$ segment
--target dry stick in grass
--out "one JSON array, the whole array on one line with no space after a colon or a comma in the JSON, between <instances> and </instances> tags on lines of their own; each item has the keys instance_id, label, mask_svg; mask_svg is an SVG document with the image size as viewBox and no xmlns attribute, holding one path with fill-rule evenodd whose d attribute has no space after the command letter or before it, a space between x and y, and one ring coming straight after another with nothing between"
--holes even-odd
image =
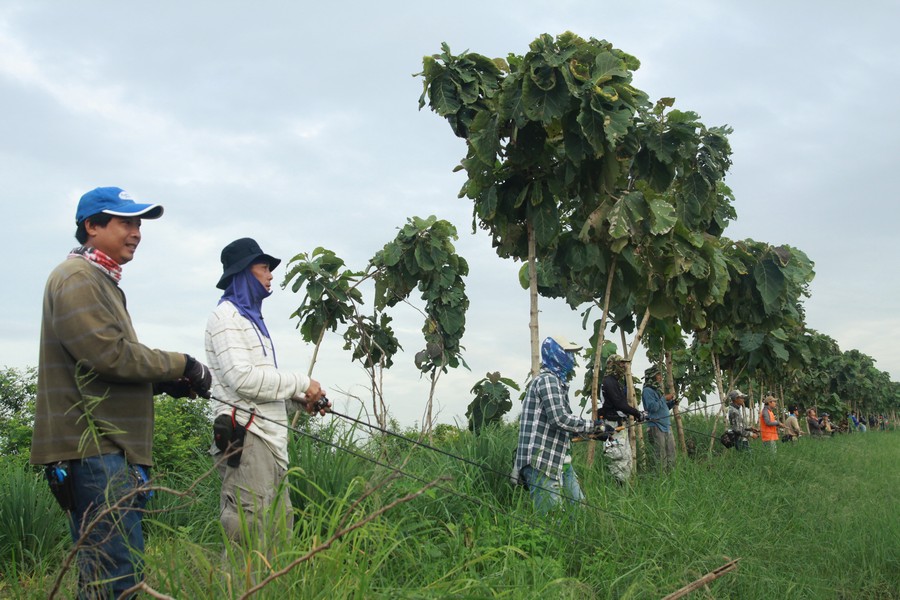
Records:
<instances>
[{"instance_id":1,"label":"dry stick in grass","mask_svg":"<svg viewBox=\"0 0 900 600\"><path fill-rule=\"evenodd\" d=\"M161 600L177 600L173 597L159 592L142 581L121 593L118 599L127 598L132 594L139 591L145 592L152 597Z\"/></svg>"},{"instance_id":2,"label":"dry stick in grass","mask_svg":"<svg viewBox=\"0 0 900 600\"><path fill-rule=\"evenodd\" d=\"M738 564L739 558L731 561L718 568L676 591L664 597L663 600L676 600L685 596L695 590L705 586L710 582L731 571L737 568Z\"/></svg>"},{"instance_id":3,"label":"dry stick in grass","mask_svg":"<svg viewBox=\"0 0 900 600\"><path fill-rule=\"evenodd\" d=\"M154 511L134 508L127 506L134 498L143 493L159 491L169 493L179 497L187 497L200 482L212 474L216 468L216 464L212 467L191 483L191 484L184 492L161 486L143 485L132 489L117 500L98 513L82 527L81 535L63 560L61 568L48 595L48 600L52 600L59 591L63 578L70 568L79 550L87 545L88 537L94 529L112 514L121 510L133 510L145 513L152 512L162 512L168 509L162 509ZM114 528L111 528L108 535L112 535ZM86 514L93 507L87 507ZM109 538L105 538L101 543Z\"/></svg>"},{"instance_id":4,"label":"dry stick in grass","mask_svg":"<svg viewBox=\"0 0 900 600\"><path fill-rule=\"evenodd\" d=\"M429 489L436 486L441 482L450 480L448 476L443 476L430 482L420 489L394 501L373 512L364 518L334 533L328 540L313 548L306 554L296 559L279 571L272 573L258 584L246 591L238 600L243 600L251 596L276 579L288 573L298 565L309 560L317 554L329 549L338 539L351 532L366 525L392 508L415 499ZM353 504L351 509L356 506L377 488L373 488Z\"/></svg>"}]
</instances>

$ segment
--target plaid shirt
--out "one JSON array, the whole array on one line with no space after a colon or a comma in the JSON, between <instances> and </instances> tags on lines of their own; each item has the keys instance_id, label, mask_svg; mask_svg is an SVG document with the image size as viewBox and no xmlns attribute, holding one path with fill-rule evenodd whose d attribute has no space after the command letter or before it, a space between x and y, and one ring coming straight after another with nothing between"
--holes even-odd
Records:
<instances>
[{"instance_id":1,"label":"plaid shirt","mask_svg":"<svg viewBox=\"0 0 900 600\"><path fill-rule=\"evenodd\" d=\"M523 467L530 466L552 479L561 481L564 462L569 450L571 433L589 433L593 428L592 422L576 416L571 411L568 400L568 385L545 368L532 382L524 399L522 411L513 473L516 478Z\"/></svg>"}]
</instances>

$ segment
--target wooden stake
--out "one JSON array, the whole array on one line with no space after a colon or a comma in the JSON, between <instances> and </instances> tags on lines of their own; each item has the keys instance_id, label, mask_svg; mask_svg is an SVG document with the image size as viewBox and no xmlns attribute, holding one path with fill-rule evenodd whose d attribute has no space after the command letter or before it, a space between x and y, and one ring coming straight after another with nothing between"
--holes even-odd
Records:
<instances>
[{"instance_id":1,"label":"wooden stake","mask_svg":"<svg viewBox=\"0 0 900 600\"><path fill-rule=\"evenodd\" d=\"M737 564L740 559L734 559L691 583L664 597L663 600L676 600L683 597L727 573L737 568Z\"/></svg>"}]
</instances>

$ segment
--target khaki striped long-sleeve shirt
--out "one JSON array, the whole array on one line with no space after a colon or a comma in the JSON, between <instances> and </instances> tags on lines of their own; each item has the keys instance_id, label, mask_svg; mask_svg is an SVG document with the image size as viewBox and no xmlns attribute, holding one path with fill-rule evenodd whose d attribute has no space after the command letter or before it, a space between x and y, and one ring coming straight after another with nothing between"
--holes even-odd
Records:
<instances>
[{"instance_id":1,"label":"khaki striped long-sleeve shirt","mask_svg":"<svg viewBox=\"0 0 900 600\"><path fill-rule=\"evenodd\" d=\"M260 437L270 449L281 468L287 468L288 460L287 444L288 440L286 402L306 391L310 383L309 377L304 374L291 372L276 368L272 341L258 331L250 320L242 316L231 302L225 301L219 304L209 317L205 334L206 357L213 377L212 393L214 398L222 399L247 409L253 409L265 418L255 419L247 431ZM233 408L225 403L217 403L214 409L216 416L232 412ZM249 418L246 412L237 412L236 417L244 424Z\"/></svg>"}]
</instances>

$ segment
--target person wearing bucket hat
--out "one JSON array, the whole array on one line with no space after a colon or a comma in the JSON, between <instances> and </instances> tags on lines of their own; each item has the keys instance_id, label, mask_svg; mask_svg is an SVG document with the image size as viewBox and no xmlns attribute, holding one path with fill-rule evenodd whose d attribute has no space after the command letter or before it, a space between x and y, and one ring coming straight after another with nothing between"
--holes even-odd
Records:
<instances>
[{"instance_id":1,"label":"person wearing bucket hat","mask_svg":"<svg viewBox=\"0 0 900 600\"><path fill-rule=\"evenodd\" d=\"M281 260L264 253L255 240L251 238L241 238L229 244L222 250L221 257L223 272L216 287L222 290L226 290L233 277L238 273L255 263L264 263L268 265L270 273L281 263Z\"/></svg>"},{"instance_id":2,"label":"person wearing bucket hat","mask_svg":"<svg viewBox=\"0 0 900 600\"><path fill-rule=\"evenodd\" d=\"M675 405L676 401L673 393L662 394L662 374L658 366L654 364L645 371L644 386L642 392L642 404L647 414L647 429L650 442L655 451L658 466L667 470L673 469L675 463L675 445L674 436L671 429L669 412Z\"/></svg>"},{"instance_id":3,"label":"person wearing bucket hat","mask_svg":"<svg viewBox=\"0 0 900 600\"><path fill-rule=\"evenodd\" d=\"M288 424L287 407L289 402L302 405L309 414L325 414L326 410L315 406L325 395L320 383L304 374L279 368L273 342L261 312L262 301L271 294L272 271L282 262L263 251L253 238L242 238L229 243L221 252L222 274L215 286L225 291L208 319L205 335L206 356L213 375L213 399L226 401L214 403L214 445L211 451L220 456L219 467L222 478L220 520L229 539L242 540L245 522L250 535L269 544L275 543L292 530L293 516L288 486L281 485L288 468Z\"/></svg>"},{"instance_id":4,"label":"person wearing bucket hat","mask_svg":"<svg viewBox=\"0 0 900 600\"><path fill-rule=\"evenodd\" d=\"M632 470L632 456L628 429L625 425L629 416L633 417L638 421L643 421L643 416L640 411L629 405L625 385L626 366L629 361L619 354L613 354L606 360L606 374L601 383L601 392L602 404L598 411L598 417L608 422L614 422L620 426L612 439L604 443L604 456L608 470L619 485L625 485L630 477Z\"/></svg>"},{"instance_id":5,"label":"person wearing bucket hat","mask_svg":"<svg viewBox=\"0 0 900 600\"><path fill-rule=\"evenodd\" d=\"M564 495L573 503L582 501L584 497L569 453L572 434L592 433L598 423L578 417L570 408L568 396L569 384L575 365L575 353L582 348L561 335L545 338L541 346L541 371L531 382L526 392L519 423L518 439L511 479L513 483L527 485L538 513L544 513L561 503Z\"/></svg>"},{"instance_id":6,"label":"person wearing bucket hat","mask_svg":"<svg viewBox=\"0 0 900 600\"><path fill-rule=\"evenodd\" d=\"M36 400L30 463L44 466L50 489L67 514L73 543L78 543L78 597L116 597L142 580L144 544L141 515L147 496L134 489L147 482L153 461L154 394L164 392L174 396L209 396L209 369L185 353L151 349L138 341L120 284L124 265L132 261L141 241L142 220L159 218L163 213L162 205L138 202L119 187L99 187L81 196L75 213L76 237L79 244L49 275L44 294ZM126 510L113 507L128 494L132 497ZM97 521L81 541L83 525Z\"/></svg>"}]
</instances>

